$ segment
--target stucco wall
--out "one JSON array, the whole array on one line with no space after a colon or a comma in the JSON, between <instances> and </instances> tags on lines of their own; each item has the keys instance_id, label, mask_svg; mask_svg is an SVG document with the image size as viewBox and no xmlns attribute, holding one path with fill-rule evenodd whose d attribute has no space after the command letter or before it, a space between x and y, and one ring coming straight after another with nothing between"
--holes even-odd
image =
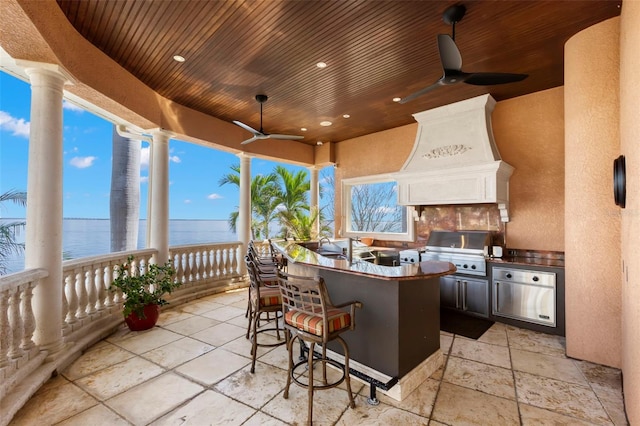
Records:
<instances>
[{"instance_id":1,"label":"stucco wall","mask_svg":"<svg viewBox=\"0 0 640 426\"><path fill-rule=\"evenodd\" d=\"M618 91L619 59L619 17L595 25L573 36L565 45L565 75L572 76L565 81L565 199L566 319L567 354L573 357L616 367L621 367L620 209L613 203L612 182L612 161L619 153L619 100Z\"/></svg>"},{"instance_id":2,"label":"stucco wall","mask_svg":"<svg viewBox=\"0 0 640 426\"><path fill-rule=\"evenodd\" d=\"M563 88L559 87L529 95L498 102L492 116L494 134L502 159L515 168L514 172L510 179L510 221L506 226L507 246L511 248L542 250L564 251L564 113Z\"/></svg>"},{"instance_id":3,"label":"stucco wall","mask_svg":"<svg viewBox=\"0 0 640 426\"><path fill-rule=\"evenodd\" d=\"M507 246L513 248L564 251L564 153L563 88L556 88L504 101L498 102L492 116L494 136L503 160L516 168L510 182L510 213L512 221L507 224ZM341 204L340 181L345 178L400 171L415 142L417 124L413 124L354 139L336 144L336 212L340 212ZM336 230L340 229L342 219L336 216Z\"/></svg>"},{"instance_id":4,"label":"stucco wall","mask_svg":"<svg viewBox=\"0 0 640 426\"><path fill-rule=\"evenodd\" d=\"M627 200L626 207L622 212L622 259L625 270L622 277L622 363L626 411L631 425L640 424L640 255L640 189L639 185L640 179L640 85L638 81L638 71L640 67L640 56L637 52L640 45L640 2L624 2L621 17L620 42L620 152L625 155L627 167Z\"/></svg>"}]
</instances>

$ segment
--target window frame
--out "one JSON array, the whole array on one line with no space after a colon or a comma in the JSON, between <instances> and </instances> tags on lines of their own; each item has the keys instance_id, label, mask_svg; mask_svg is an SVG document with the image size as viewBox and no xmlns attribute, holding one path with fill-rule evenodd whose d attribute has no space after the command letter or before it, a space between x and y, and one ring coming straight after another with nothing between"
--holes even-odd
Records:
<instances>
[{"instance_id":1,"label":"window frame","mask_svg":"<svg viewBox=\"0 0 640 426\"><path fill-rule=\"evenodd\" d=\"M351 231L351 226L352 222L351 215L352 208L351 195L351 187L359 185L392 182L399 186L398 181L390 174L381 174L342 179L341 184L341 193L342 203L341 214L342 218L341 237L369 237L377 240L390 241L415 242L416 227L415 222L416 212L415 207L406 205L406 210L407 232L402 233L380 232L369 232ZM396 204L400 205L398 201L396 197Z\"/></svg>"}]
</instances>

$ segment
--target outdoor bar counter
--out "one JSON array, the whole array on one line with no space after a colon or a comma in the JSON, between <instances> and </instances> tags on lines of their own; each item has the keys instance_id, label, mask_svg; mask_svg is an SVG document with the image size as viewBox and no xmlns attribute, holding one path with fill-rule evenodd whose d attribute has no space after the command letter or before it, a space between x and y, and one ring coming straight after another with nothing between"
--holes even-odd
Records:
<instances>
[{"instance_id":1,"label":"outdoor bar counter","mask_svg":"<svg viewBox=\"0 0 640 426\"><path fill-rule=\"evenodd\" d=\"M342 334L348 345L353 364L367 367L377 373L405 382L405 390L396 385L396 395L389 395L399 400L433 373L442 364L442 355L440 351L440 311L439 277L454 273L456 269L453 264L446 262L427 262L397 266L383 266L360 260L351 263L347 260L325 257L294 242L273 242L277 249L287 258L289 274L308 276L321 276L325 281L333 304L356 300L361 301L364 307L356 310L356 329ZM339 345L330 345L329 349L341 353Z\"/></svg>"}]
</instances>

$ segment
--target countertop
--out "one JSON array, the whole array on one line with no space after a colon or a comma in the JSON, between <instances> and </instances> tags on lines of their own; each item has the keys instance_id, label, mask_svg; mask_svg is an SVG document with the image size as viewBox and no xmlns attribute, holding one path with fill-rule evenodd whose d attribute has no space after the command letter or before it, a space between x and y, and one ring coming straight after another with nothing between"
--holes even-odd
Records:
<instances>
[{"instance_id":1,"label":"countertop","mask_svg":"<svg viewBox=\"0 0 640 426\"><path fill-rule=\"evenodd\" d=\"M452 264L448 262L428 261L417 264L412 264L396 266L391 266L377 265L366 261L358 260L350 263L348 260L331 258L323 256L296 243L291 241L281 241L272 243L287 259L290 262L308 265L322 269L330 269L365 276L369 276L380 279L395 280L409 280L419 278L431 278L455 273L456 267Z\"/></svg>"},{"instance_id":2,"label":"countertop","mask_svg":"<svg viewBox=\"0 0 640 426\"><path fill-rule=\"evenodd\" d=\"M489 263L506 265L511 264L522 265L537 266L556 267L560 267L564 268L564 260L550 259L546 259L526 257L515 257L492 258L488 259Z\"/></svg>"}]
</instances>

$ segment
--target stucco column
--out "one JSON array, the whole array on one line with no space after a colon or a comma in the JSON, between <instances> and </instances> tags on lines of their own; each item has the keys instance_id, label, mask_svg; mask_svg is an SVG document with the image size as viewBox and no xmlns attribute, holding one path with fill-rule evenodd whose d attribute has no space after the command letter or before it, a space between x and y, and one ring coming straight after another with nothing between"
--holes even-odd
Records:
<instances>
[{"instance_id":1,"label":"stucco column","mask_svg":"<svg viewBox=\"0 0 640 426\"><path fill-rule=\"evenodd\" d=\"M565 271L566 351L568 356L618 368L621 364L621 289L620 208L614 204L612 184L612 161L620 154L619 135L619 30L620 18L613 18L589 27L570 38L565 45L565 76L564 96L565 108Z\"/></svg>"},{"instance_id":2,"label":"stucco column","mask_svg":"<svg viewBox=\"0 0 640 426\"><path fill-rule=\"evenodd\" d=\"M63 142L62 132L63 126L63 86L68 79L61 73L50 69L31 67L25 70L30 79L32 92L28 168L25 251L25 269L38 268L45 268L50 274L41 281L35 289L32 304L36 320L36 327L33 337L36 344L54 354L62 348L62 232L63 204L62 200Z\"/></svg>"},{"instance_id":3,"label":"stucco column","mask_svg":"<svg viewBox=\"0 0 640 426\"><path fill-rule=\"evenodd\" d=\"M155 260L157 264L163 264L168 260L169 252L169 145L170 135L166 132L160 130L152 131L153 139L151 145L149 173L150 186L149 191L150 200L147 218L149 225L149 247L159 251Z\"/></svg>"},{"instance_id":4,"label":"stucco column","mask_svg":"<svg viewBox=\"0 0 640 426\"><path fill-rule=\"evenodd\" d=\"M238 240L243 244L242 251L240 258L240 270L243 275L246 271L246 266L244 263L244 257L248 243L251 237L251 156L241 153L237 155L240 159L240 178L239 213L237 227Z\"/></svg>"},{"instance_id":5,"label":"stucco column","mask_svg":"<svg viewBox=\"0 0 640 426\"><path fill-rule=\"evenodd\" d=\"M318 178L319 174L319 169L316 165L308 168L310 173L310 211L312 215L316 212L319 212L319 182ZM320 216L318 213L314 221L312 229L312 238L318 238L320 230Z\"/></svg>"}]
</instances>

